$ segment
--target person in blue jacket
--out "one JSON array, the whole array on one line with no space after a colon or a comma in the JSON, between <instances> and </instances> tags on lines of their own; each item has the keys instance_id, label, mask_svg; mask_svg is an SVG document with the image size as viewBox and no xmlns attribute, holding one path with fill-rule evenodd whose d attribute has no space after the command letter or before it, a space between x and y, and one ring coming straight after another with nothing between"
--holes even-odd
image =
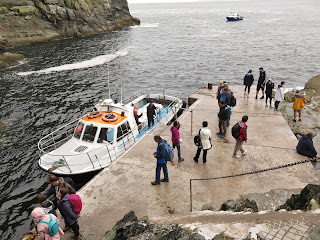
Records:
<instances>
[{"instance_id":1,"label":"person in blue jacket","mask_svg":"<svg viewBox=\"0 0 320 240\"><path fill-rule=\"evenodd\" d=\"M75 239L81 239L79 230L79 226L77 222L79 215L74 213L72 207L72 206L69 200L70 196L68 188L63 187L59 190L58 194L60 198L60 199L58 202L59 208L63 213L65 220L75 233Z\"/></svg>"},{"instance_id":2,"label":"person in blue jacket","mask_svg":"<svg viewBox=\"0 0 320 240\"><path fill-rule=\"evenodd\" d=\"M317 153L316 149L314 148L313 141L313 134L311 133L307 133L307 135L303 135L298 144L296 148L297 152L302 155L307 157L312 158L316 157Z\"/></svg>"},{"instance_id":3,"label":"person in blue jacket","mask_svg":"<svg viewBox=\"0 0 320 240\"><path fill-rule=\"evenodd\" d=\"M166 141L163 139L158 135L154 136L154 141L158 143L157 150L154 154L155 158L157 159L156 176L156 180L150 183L153 185L159 185L161 180L161 182L169 182L168 172L167 168L167 164L165 158L165 147ZM164 175L164 179L160 179L161 168L163 169Z\"/></svg>"}]
</instances>

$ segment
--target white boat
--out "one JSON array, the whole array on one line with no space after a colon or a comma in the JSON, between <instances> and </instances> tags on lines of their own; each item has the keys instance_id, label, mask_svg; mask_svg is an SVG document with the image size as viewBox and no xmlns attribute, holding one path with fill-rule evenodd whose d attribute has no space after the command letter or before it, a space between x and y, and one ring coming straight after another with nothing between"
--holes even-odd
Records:
<instances>
[{"instance_id":1,"label":"white boat","mask_svg":"<svg viewBox=\"0 0 320 240\"><path fill-rule=\"evenodd\" d=\"M183 104L180 94L175 92L149 93L149 91L141 91L124 100L124 103L114 103L111 99L101 100L95 105L94 110L77 120L73 121L42 138L38 143L38 148L40 152L39 166L43 169L58 175L77 175L97 171L106 167L120 156L141 137L148 132L161 123L166 124L176 115ZM157 108L156 113L155 124L150 128L148 127L147 112L147 107L151 99ZM139 124L137 124L134 114L134 107L137 107L138 115L143 114L139 119Z\"/></svg>"},{"instance_id":2,"label":"white boat","mask_svg":"<svg viewBox=\"0 0 320 240\"><path fill-rule=\"evenodd\" d=\"M240 16L239 14L235 12L231 12L231 13L227 18L226 16L228 22L229 21L238 21L243 19L245 17Z\"/></svg>"}]
</instances>

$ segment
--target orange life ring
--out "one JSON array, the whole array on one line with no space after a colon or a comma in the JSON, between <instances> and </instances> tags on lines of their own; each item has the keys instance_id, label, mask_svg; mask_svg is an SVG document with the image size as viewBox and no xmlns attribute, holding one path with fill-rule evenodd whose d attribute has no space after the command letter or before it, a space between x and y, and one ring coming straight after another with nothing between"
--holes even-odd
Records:
<instances>
[{"instance_id":1,"label":"orange life ring","mask_svg":"<svg viewBox=\"0 0 320 240\"><path fill-rule=\"evenodd\" d=\"M93 111L87 114L88 119L92 119L100 117L102 114L102 112L98 111Z\"/></svg>"},{"instance_id":2,"label":"orange life ring","mask_svg":"<svg viewBox=\"0 0 320 240\"><path fill-rule=\"evenodd\" d=\"M112 113L107 113L102 116L102 120L103 120L107 122L114 122L118 120L118 116L116 114Z\"/></svg>"}]
</instances>

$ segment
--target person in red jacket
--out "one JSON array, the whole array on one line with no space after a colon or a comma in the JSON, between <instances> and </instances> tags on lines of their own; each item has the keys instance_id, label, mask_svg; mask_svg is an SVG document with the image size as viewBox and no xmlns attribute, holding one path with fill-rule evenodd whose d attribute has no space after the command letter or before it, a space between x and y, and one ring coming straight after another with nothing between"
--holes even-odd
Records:
<instances>
[{"instance_id":1,"label":"person in red jacket","mask_svg":"<svg viewBox=\"0 0 320 240\"><path fill-rule=\"evenodd\" d=\"M238 158L242 157L236 153L239 151L244 155L246 154L247 150L243 150L242 146L243 142L247 142L247 127L246 123L248 120L248 116L246 116L246 115L242 117L242 121L240 121L237 123L240 127L240 132L239 137L240 138L236 139L236 144L234 150L233 157Z\"/></svg>"}]
</instances>

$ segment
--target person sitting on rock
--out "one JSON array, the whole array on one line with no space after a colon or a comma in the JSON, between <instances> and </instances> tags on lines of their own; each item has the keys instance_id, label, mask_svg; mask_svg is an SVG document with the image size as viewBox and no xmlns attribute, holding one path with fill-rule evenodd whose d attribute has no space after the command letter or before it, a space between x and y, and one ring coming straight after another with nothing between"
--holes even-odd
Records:
<instances>
[{"instance_id":1,"label":"person sitting on rock","mask_svg":"<svg viewBox=\"0 0 320 240\"><path fill-rule=\"evenodd\" d=\"M301 139L300 139L298 144L296 148L297 152L302 155L307 157L312 158L316 157L317 153L316 149L314 148L313 141L313 135L312 133L308 133L305 135L303 135Z\"/></svg>"}]
</instances>

